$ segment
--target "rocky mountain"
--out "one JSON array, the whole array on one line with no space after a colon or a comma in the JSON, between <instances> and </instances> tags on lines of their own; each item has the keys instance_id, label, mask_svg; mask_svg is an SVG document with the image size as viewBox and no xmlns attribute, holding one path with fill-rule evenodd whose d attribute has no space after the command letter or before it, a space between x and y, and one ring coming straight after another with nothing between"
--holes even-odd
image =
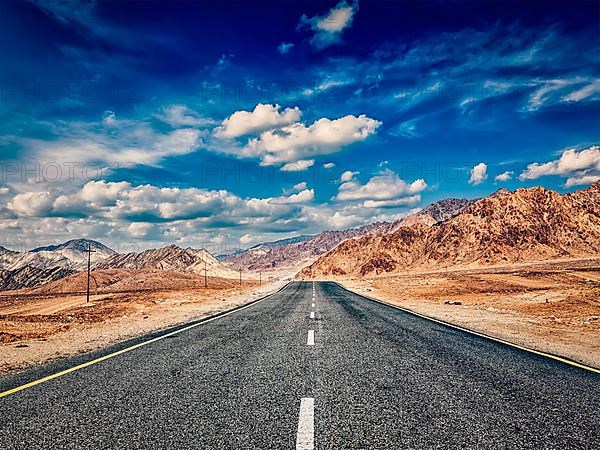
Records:
<instances>
[{"instance_id":1,"label":"rocky mountain","mask_svg":"<svg viewBox=\"0 0 600 450\"><path fill-rule=\"evenodd\" d=\"M205 249L182 248L175 245L171 245L158 249L152 249L137 253L115 254L107 258L100 261L94 265L94 270L117 269L157 269L173 271L192 272L204 275L205 263L208 276L226 278L235 278L239 277L239 272L229 268L224 265L213 256Z\"/></svg>"},{"instance_id":2,"label":"rocky mountain","mask_svg":"<svg viewBox=\"0 0 600 450\"><path fill-rule=\"evenodd\" d=\"M242 251L267 251L265 250L281 247L287 245L295 244L307 241L313 239L315 235L301 235L294 237L268 242L258 244L248 249Z\"/></svg>"},{"instance_id":3,"label":"rocky mountain","mask_svg":"<svg viewBox=\"0 0 600 450\"><path fill-rule=\"evenodd\" d=\"M326 253L345 240L357 237L371 235L383 235L391 232L401 226L421 223L428 226L453 217L470 204L468 199L447 199L432 204L418 212L393 222L379 222L356 228L338 231L326 231L313 236L305 236L286 240L276 241L279 245L262 244L251 248L243 252L224 257L223 262L232 268L257 271L296 267L300 265L309 263L315 258Z\"/></svg>"},{"instance_id":4,"label":"rocky mountain","mask_svg":"<svg viewBox=\"0 0 600 450\"><path fill-rule=\"evenodd\" d=\"M366 236L346 241L320 258L300 273L305 277L316 277L342 275L360 276L402 271L408 268L439 268L449 266L477 266L520 261L536 261L559 258L600 256L600 181L586 189L563 195L540 187L525 189L519 189L514 192L504 190L473 202L452 218L430 226L420 223L401 226L391 233L379 236Z\"/></svg>"},{"instance_id":5,"label":"rocky mountain","mask_svg":"<svg viewBox=\"0 0 600 450\"><path fill-rule=\"evenodd\" d=\"M398 222L398 226L408 226L420 223L430 226L450 219L461 213L467 206L473 202L472 200L455 198L447 198L433 203L422 210L403 219Z\"/></svg>"},{"instance_id":6,"label":"rocky mountain","mask_svg":"<svg viewBox=\"0 0 600 450\"><path fill-rule=\"evenodd\" d=\"M48 282L54 281L77 272L86 268L88 255L87 250L89 245L94 251L91 256L93 262L99 261L115 253L113 250L96 241L84 239L76 239L57 245L36 248L26 252L15 252L0 248L0 290L8 290L34 287Z\"/></svg>"},{"instance_id":7,"label":"rocky mountain","mask_svg":"<svg viewBox=\"0 0 600 450\"><path fill-rule=\"evenodd\" d=\"M225 257L222 261L231 268L255 271L292 268L304 263L308 263L311 259L323 254L330 250L345 239L368 234L384 233L393 229L395 223L385 222L380 222L357 228L339 231L326 231L302 240L276 246L260 245L243 252Z\"/></svg>"},{"instance_id":8,"label":"rocky mountain","mask_svg":"<svg viewBox=\"0 0 600 450\"><path fill-rule=\"evenodd\" d=\"M12 264L19 255L19 252L17 252L7 249L4 247L0 246L0 269L1 269L8 266Z\"/></svg>"},{"instance_id":9,"label":"rocky mountain","mask_svg":"<svg viewBox=\"0 0 600 450\"><path fill-rule=\"evenodd\" d=\"M94 251L91 256L92 261L98 261L107 257L115 253L113 250L98 242L92 240L82 239L77 239L66 242L62 244L36 248L30 251L24 252L10 252L10 254L0 251L0 268L10 271L19 270L26 267L34 267L38 269L51 269L56 267L67 268L76 271L84 268L87 263L88 254L87 251L89 245Z\"/></svg>"},{"instance_id":10,"label":"rocky mountain","mask_svg":"<svg viewBox=\"0 0 600 450\"><path fill-rule=\"evenodd\" d=\"M189 248L185 249L172 245L158 249L147 250L143 252L121 254L98 242L84 239L76 239L57 245L40 247L27 252L13 252L0 246L0 290L11 290L36 287L87 270L88 246L92 248L91 260L94 270L129 269L157 269L193 273L203 275L206 261L207 276L237 279L240 273L225 266L204 249L200 250Z\"/></svg>"},{"instance_id":11,"label":"rocky mountain","mask_svg":"<svg viewBox=\"0 0 600 450\"><path fill-rule=\"evenodd\" d=\"M96 241L84 239L71 240L59 245L52 245L43 247L39 247L30 251L29 253L43 256L52 259L59 255L67 259L77 265L82 264L87 264L88 256L88 247L92 249L91 258L92 262L99 261L115 254L115 251L101 243Z\"/></svg>"},{"instance_id":12,"label":"rocky mountain","mask_svg":"<svg viewBox=\"0 0 600 450\"><path fill-rule=\"evenodd\" d=\"M245 249L240 248L229 252L217 255L217 259L221 260L234 259L234 257L249 253L252 254L262 254L271 249L291 244L303 242L312 239L315 235L300 235L289 238L257 244L249 248Z\"/></svg>"},{"instance_id":13,"label":"rocky mountain","mask_svg":"<svg viewBox=\"0 0 600 450\"><path fill-rule=\"evenodd\" d=\"M55 281L76 273L72 268L58 266L43 268L26 265L16 269L10 270L0 270L0 291L13 290L36 287L50 282Z\"/></svg>"}]
</instances>

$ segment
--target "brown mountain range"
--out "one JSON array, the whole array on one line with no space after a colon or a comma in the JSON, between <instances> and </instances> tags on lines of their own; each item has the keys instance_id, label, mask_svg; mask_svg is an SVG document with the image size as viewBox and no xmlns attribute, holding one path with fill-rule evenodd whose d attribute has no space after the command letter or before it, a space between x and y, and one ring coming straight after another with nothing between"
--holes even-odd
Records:
<instances>
[{"instance_id":1,"label":"brown mountain range","mask_svg":"<svg viewBox=\"0 0 600 450\"><path fill-rule=\"evenodd\" d=\"M193 273L204 274L205 267L208 276L238 279L239 273L225 266L205 249L182 248L175 245L169 245L158 249L150 249L142 252L122 253L117 253L102 260L94 265L94 270L121 269L137 270L142 269L157 269L171 271L189 272Z\"/></svg>"},{"instance_id":2,"label":"brown mountain range","mask_svg":"<svg viewBox=\"0 0 600 450\"><path fill-rule=\"evenodd\" d=\"M480 266L521 261L538 261L574 257L600 256L600 181L588 188L564 195L539 187L518 190L511 192L504 189L470 204L454 217L429 226L422 223L402 225L392 232L381 236L367 236L345 241L323 256L301 272L301 276L311 278L340 275L355 275L359 276L403 271L409 268L438 268L450 266Z\"/></svg>"},{"instance_id":3,"label":"brown mountain range","mask_svg":"<svg viewBox=\"0 0 600 450\"><path fill-rule=\"evenodd\" d=\"M281 245L268 245L264 244L239 253L228 256L221 260L231 268L255 271L298 267L300 265L309 263L315 258L326 253L345 240L363 236L381 236L392 232L402 225L423 224L428 226L453 217L471 203L466 199L446 199L435 203L416 213L392 222L379 222L356 228L336 231L325 231L312 237L305 237L300 241L287 243L288 239Z\"/></svg>"}]
</instances>

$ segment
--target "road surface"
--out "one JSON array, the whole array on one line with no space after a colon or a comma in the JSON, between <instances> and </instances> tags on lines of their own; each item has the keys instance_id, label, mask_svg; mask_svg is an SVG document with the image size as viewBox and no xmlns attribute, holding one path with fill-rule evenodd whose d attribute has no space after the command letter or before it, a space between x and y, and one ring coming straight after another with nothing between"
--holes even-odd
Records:
<instances>
[{"instance_id":1,"label":"road surface","mask_svg":"<svg viewBox=\"0 0 600 450\"><path fill-rule=\"evenodd\" d=\"M600 375L439 324L363 298L332 283L294 282L278 293L247 308L179 332L0 399L0 449L198 448L203 449L348 449L513 448L600 449ZM0 392L144 341L140 339L111 349L66 360L10 378L0 379Z\"/></svg>"}]
</instances>

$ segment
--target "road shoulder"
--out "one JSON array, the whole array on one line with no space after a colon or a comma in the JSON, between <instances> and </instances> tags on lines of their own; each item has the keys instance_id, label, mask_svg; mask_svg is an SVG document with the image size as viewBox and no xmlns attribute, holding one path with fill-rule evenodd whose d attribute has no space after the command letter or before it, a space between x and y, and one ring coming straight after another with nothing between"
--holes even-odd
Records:
<instances>
[{"instance_id":1,"label":"road shoulder","mask_svg":"<svg viewBox=\"0 0 600 450\"><path fill-rule=\"evenodd\" d=\"M565 358L581 364L595 368L600 368L600 337L593 333L582 334L576 330L553 329L535 322L529 317L504 311L496 311L491 308L479 308L461 304L448 304L444 302L402 298L402 296L389 290L379 289L371 284L367 285L356 280L335 280L344 288L359 295L374 299L403 309L478 333L511 343L517 346Z\"/></svg>"},{"instance_id":2,"label":"road shoulder","mask_svg":"<svg viewBox=\"0 0 600 450\"><path fill-rule=\"evenodd\" d=\"M0 375L13 374L44 365L61 359L102 349L133 339L205 318L234 309L277 291L288 282L282 281L266 284L239 291L225 291L203 292L175 291L152 294L151 299L146 293L144 298L139 299L133 295L121 302L129 308L126 313L115 317L108 315L100 321L88 323L80 326L76 325L66 330L50 334L42 338L34 338L0 344ZM111 300L93 297L89 311ZM85 308L79 305L79 309Z\"/></svg>"}]
</instances>

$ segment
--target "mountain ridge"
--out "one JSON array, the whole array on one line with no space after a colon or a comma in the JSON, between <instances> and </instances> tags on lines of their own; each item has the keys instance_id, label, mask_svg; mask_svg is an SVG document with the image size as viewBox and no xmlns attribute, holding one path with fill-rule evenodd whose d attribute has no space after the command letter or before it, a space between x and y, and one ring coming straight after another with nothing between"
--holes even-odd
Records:
<instances>
[{"instance_id":1,"label":"mountain ridge","mask_svg":"<svg viewBox=\"0 0 600 450\"><path fill-rule=\"evenodd\" d=\"M242 253L235 254L222 258L223 262L233 268L247 270L272 270L296 267L326 253L345 240L366 235L381 235L392 231L405 223L424 223L430 225L454 216L472 201L465 199L450 198L438 201L415 213L391 222L378 222L344 230L326 230L303 241L271 248L253 247Z\"/></svg>"},{"instance_id":2,"label":"mountain ridge","mask_svg":"<svg viewBox=\"0 0 600 450\"><path fill-rule=\"evenodd\" d=\"M422 224L414 224L399 227L395 232L381 236L367 236L345 241L300 272L300 276L309 277L351 275L361 276L402 271L407 268L486 265L571 257L600 256L600 181L588 188L563 195L542 187L524 188L492 195L472 202L454 217L428 227Z\"/></svg>"},{"instance_id":3,"label":"mountain ridge","mask_svg":"<svg viewBox=\"0 0 600 450\"><path fill-rule=\"evenodd\" d=\"M94 269L156 269L204 274L204 261L206 261L207 275L222 278L237 278L239 273L226 267L204 249L181 248L173 244L157 249L152 249L137 253L118 253L98 241L83 239L73 239L60 244L54 244L35 248L26 252L15 252L4 248L0 249L0 290L15 290L25 288L34 288L46 283L54 282L87 269L88 245L92 246L91 261Z\"/></svg>"},{"instance_id":4,"label":"mountain ridge","mask_svg":"<svg viewBox=\"0 0 600 450\"><path fill-rule=\"evenodd\" d=\"M94 269L104 270L107 269L157 269L173 271L194 272L192 273L204 274L205 261L206 263L207 274L211 276L225 278L235 278L240 275L238 272L228 268L224 265L205 249L182 248L173 244L171 244L157 249L149 249L141 252L117 253L105 259L94 265Z\"/></svg>"}]
</instances>

